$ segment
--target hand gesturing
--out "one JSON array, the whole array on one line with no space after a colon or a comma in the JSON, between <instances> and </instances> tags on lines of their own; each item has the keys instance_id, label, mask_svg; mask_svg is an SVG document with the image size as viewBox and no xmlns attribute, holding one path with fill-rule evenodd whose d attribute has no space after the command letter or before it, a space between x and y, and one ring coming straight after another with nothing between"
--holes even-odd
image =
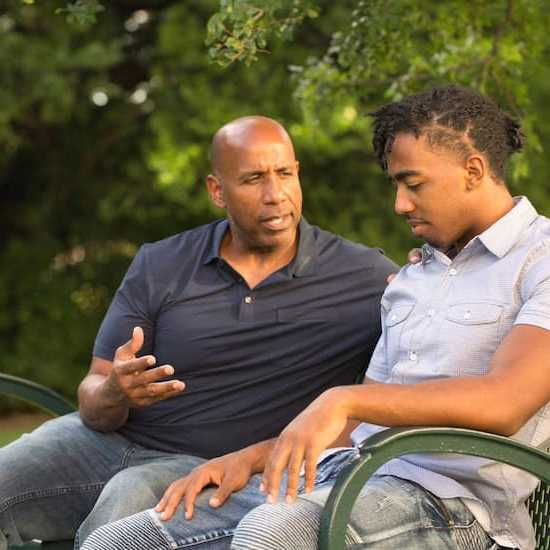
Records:
<instances>
[{"instance_id":1,"label":"hand gesturing","mask_svg":"<svg viewBox=\"0 0 550 550\"><path fill-rule=\"evenodd\" d=\"M161 382L158 381L174 373L174 368L168 365L152 368L156 362L155 356L150 355L136 357L144 342L143 330L139 327L135 327L131 339L116 350L113 362L113 367L109 375L107 383L108 388L117 399L131 407L143 407L176 395L186 387L182 381L174 380Z\"/></svg>"}]
</instances>

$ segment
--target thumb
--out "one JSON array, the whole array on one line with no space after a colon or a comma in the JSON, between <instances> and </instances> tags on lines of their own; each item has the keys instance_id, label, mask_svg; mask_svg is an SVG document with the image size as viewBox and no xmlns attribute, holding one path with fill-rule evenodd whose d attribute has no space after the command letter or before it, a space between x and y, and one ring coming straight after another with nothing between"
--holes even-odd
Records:
<instances>
[{"instance_id":1,"label":"thumb","mask_svg":"<svg viewBox=\"0 0 550 550\"><path fill-rule=\"evenodd\" d=\"M143 345L144 341L144 336L143 329L137 325L133 330L132 335L130 342L130 349L133 355L137 354Z\"/></svg>"}]
</instances>

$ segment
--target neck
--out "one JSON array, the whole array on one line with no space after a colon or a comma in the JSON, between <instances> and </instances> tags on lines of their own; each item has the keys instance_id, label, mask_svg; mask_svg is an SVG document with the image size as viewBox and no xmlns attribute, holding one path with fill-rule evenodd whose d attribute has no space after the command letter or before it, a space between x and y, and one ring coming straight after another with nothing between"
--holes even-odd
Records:
<instances>
[{"instance_id":1,"label":"neck","mask_svg":"<svg viewBox=\"0 0 550 550\"><path fill-rule=\"evenodd\" d=\"M477 215L470 231L455 243L453 245L457 253L473 238L482 233L504 216L514 207L514 202L510 193L505 185L495 183L493 188L483 196L475 198L476 202L472 207L477 209Z\"/></svg>"},{"instance_id":2,"label":"neck","mask_svg":"<svg viewBox=\"0 0 550 550\"><path fill-rule=\"evenodd\" d=\"M226 234L222 242L220 249L220 255L228 263L245 279L250 288L253 288L263 280L273 273L290 263L296 254L298 243L298 232L292 241L275 247L265 248L248 246L244 243L239 242L229 230Z\"/></svg>"}]
</instances>

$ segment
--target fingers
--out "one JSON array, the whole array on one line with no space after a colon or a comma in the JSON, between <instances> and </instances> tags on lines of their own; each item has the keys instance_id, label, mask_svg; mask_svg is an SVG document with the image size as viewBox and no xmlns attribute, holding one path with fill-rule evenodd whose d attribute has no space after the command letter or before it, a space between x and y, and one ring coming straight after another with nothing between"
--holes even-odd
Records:
<instances>
[{"instance_id":1,"label":"fingers","mask_svg":"<svg viewBox=\"0 0 550 550\"><path fill-rule=\"evenodd\" d=\"M319 452L314 451L310 450L306 455L305 466L304 464L305 474L305 484L304 488L306 493L313 491L315 483L316 477L317 467L317 463Z\"/></svg>"},{"instance_id":2,"label":"fingers","mask_svg":"<svg viewBox=\"0 0 550 550\"><path fill-rule=\"evenodd\" d=\"M169 365L164 365L156 368L149 369L144 372L139 376L135 376L136 382L140 385L144 385L156 382L166 377L174 374L174 368Z\"/></svg>"},{"instance_id":3,"label":"fingers","mask_svg":"<svg viewBox=\"0 0 550 550\"><path fill-rule=\"evenodd\" d=\"M134 389L133 393L133 397L138 398L159 398L168 394L178 393L184 389L185 385L182 381L176 380L175 381L157 382L139 386Z\"/></svg>"},{"instance_id":4,"label":"fingers","mask_svg":"<svg viewBox=\"0 0 550 550\"><path fill-rule=\"evenodd\" d=\"M116 351L114 362L114 367L120 374L129 375L133 375L136 373L140 373L145 371L156 364L156 358L151 355L144 356L139 358L134 358L123 360L117 356L118 350Z\"/></svg>"},{"instance_id":5,"label":"fingers","mask_svg":"<svg viewBox=\"0 0 550 550\"><path fill-rule=\"evenodd\" d=\"M143 345L144 341L144 336L143 329L138 326L133 328L132 337L130 341L130 350L134 356L136 355Z\"/></svg>"},{"instance_id":6,"label":"fingers","mask_svg":"<svg viewBox=\"0 0 550 550\"><path fill-rule=\"evenodd\" d=\"M209 482L200 479L195 481L188 486L184 496L184 514L186 519L188 520L192 519L194 511L194 506L196 499L198 495L202 490Z\"/></svg>"},{"instance_id":7,"label":"fingers","mask_svg":"<svg viewBox=\"0 0 550 550\"><path fill-rule=\"evenodd\" d=\"M143 345L144 340L144 336L143 331L141 327L134 327L131 339L124 344L117 348L115 355L115 360L127 360L133 358L141 348Z\"/></svg>"},{"instance_id":8,"label":"fingers","mask_svg":"<svg viewBox=\"0 0 550 550\"><path fill-rule=\"evenodd\" d=\"M173 397L181 393L185 389L185 384L181 381L177 380L177 381L154 383L134 388L130 395L132 402L139 406L147 406L159 401Z\"/></svg>"},{"instance_id":9,"label":"fingers","mask_svg":"<svg viewBox=\"0 0 550 550\"><path fill-rule=\"evenodd\" d=\"M186 490L188 483L188 478L183 478L172 483L165 492L163 496L155 508L155 511L161 514L159 519L166 521L172 518Z\"/></svg>"},{"instance_id":10,"label":"fingers","mask_svg":"<svg viewBox=\"0 0 550 550\"><path fill-rule=\"evenodd\" d=\"M392 273L388 275L386 280L387 284L390 284L396 276L398 274L394 273Z\"/></svg>"},{"instance_id":11,"label":"fingers","mask_svg":"<svg viewBox=\"0 0 550 550\"><path fill-rule=\"evenodd\" d=\"M229 470L219 481L219 487L209 500L209 506L216 508L222 505L229 497L232 493L241 489L247 484L250 478L251 474L250 470L246 471L240 470L237 472L233 470Z\"/></svg>"},{"instance_id":12,"label":"fingers","mask_svg":"<svg viewBox=\"0 0 550 550\"><path fill-rule=\"evenodd\" d=\"M300 447L294 450L289 461L287 469L288 475L287 480L286 501L291 504L296 499L300 475L301 468L304 456L304 449Z\"/></svg>"},{"instance_id":13,"label":"fingers","mask_svg":"<svg viewBox=\"0 0 550 550\"><path fill-rule=\"evenodd\" d=\"M220 507L227 499L237 488L232 487L229 482L224 482L212 496L209 501L209 505L214 508Z\"/></svg>"},{"instance_id":14,"label":"fingers","mask_svg":"<svg viewBox=\"0 0 550 550\"><path fill-rule=\"evenodd\" d=\"M420 262L422 258L422 253L421 249L417 248L413 248L415 249L409 250L407 258L409 263L416 264Z\"/></svg>"},{"instance_id":15,"label":"fingers","mask_svg":"<svg viewBox=\"0 0 550 550\"><path fill-rule=\"evenodd\" d=\"M281 443L280 439L268 460L265 468L260 489L267 494L267 502L272 503L276 502L280 487L282 475L290 459L290 449Z\"/></svg>"}]
</instances>

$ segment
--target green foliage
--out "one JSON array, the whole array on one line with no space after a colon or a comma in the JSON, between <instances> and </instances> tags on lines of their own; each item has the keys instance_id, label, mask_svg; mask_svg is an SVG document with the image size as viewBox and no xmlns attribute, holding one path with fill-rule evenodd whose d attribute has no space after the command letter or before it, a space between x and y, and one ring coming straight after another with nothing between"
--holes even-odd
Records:
<instances>
[{"instance_id":1,"label":"green foliage","mask_svg":"<svg viewBox=\"0 0 550 550\"><path fill-rule=\"evenodd\" d=\"M370 148L370 123L366 114L384 102L438 82L452 81L474 86L498 98L508 109L522 116L530 148L512 165L511 186L517 192L528 194L540 210L550 214L550 196L545 182L550 162L544 148L550 139L550 70L544 61L549 52L548 15L541 0L439 1L225 0L147 1L140 10L125 0L98 2L7 0L0 11L0 346L3 358L0 369L44 382L71 396L87 369L95 334L112 296L135 251L143 242L156 240L221 216L208 202L203 183L209 169L208 152L212 135L222 124L240 115L263 114L278 119L290 129L300 161L305 213L310 222L373 246L380 246L401 263L414 242L406 225L392 214L393 191L376 164Z\"/></svg>"},{"instance_id":2,"label":"green foliage","mask_svg":"<svg viewBox=\"0 0 550 550\"><path fill-rule=\"evenodd\" d=\"M66 8L60 8L56 10L56 13L66 13L68 23L77 24L84 27L91 25L97 22L97 14L105 10L104 6L96 0L76 0L75 2L68 4Z\"/></svg>"},{"instance_id":3,"label":"green foliage","mask_svg":"<svg viewBox=\"0 0 550 550\"><path fill-rule=\"evenodd\" d=\"M266 53L267 37L274 33L279 37L286 39L291 39L293 29L307 18L314 18L318 17L318 11L311 1L305 0L257 0L253 1L243 0L221 0L219 12L215 13L208 21L206 45L210 46L209 55L216 62L225 67L237 60L242 61L248 65L258 59L258 53Z\"/></svg>"},{"instance_id":4,"label":"green foliage","mask_svg":"<svg viewBox=\"0 0 550 550\"><path fill-rule=\"evenodd\" d=\"M292 68L297 75L296 94L308 122L323 124L331 117L335 106L350 104L357 107L362 117L382 100L393 100L436 84L451 82L473 87L498 99L506 109L526 118L524 126L530 149L540 151L539 129L533 113L532 95L529 85L535 71L544 65L548 49L548 30L550 26L550 14L543 0L446 1L388 0L343 1L340 6L352 15L333 27L330 43L323 54L312 57L303 65ZM262 2L248 2L238 14L221 1L219 11L211 20L224 19L224 28L255 26L254 9L260 10ZM225 53L231 50L230 34L209 29L209 34L219 38L217 50L212 53L220 63L243 59L249 61L256 58L259 49L245 41L240 42L239 54L233 58ZM299 33L297 27L304 20L299 18L281 21L271 17L269 23L256 30L264 45L262 51L267 52L267 43L286 38L289 30ZM515 164L513 178L529 176L529 163L520 161ZM313 8L325 18L330 11L328 2L318 1ZM288 11L294 2L282 2Z\"/></svg>"}]
</instances>

